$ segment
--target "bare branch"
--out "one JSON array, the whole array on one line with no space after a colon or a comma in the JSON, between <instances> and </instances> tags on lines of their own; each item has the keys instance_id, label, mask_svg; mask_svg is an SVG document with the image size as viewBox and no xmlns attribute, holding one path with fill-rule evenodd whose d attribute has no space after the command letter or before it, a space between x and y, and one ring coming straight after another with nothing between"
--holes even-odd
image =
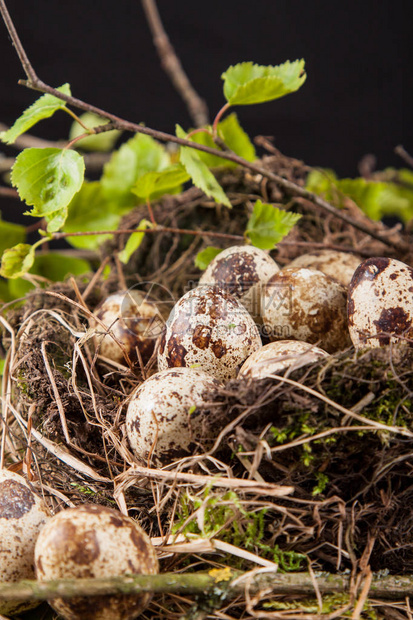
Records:
<instances>
[{"instance_id":1,"label":"bare branch","mask_svg":"<svg viewBox=\"0 0 413 620\"><path fill-rule=\"evenodd\" d=\"M196 127L201 127L209 123L208 112L207 106L204 100L200 97L191 84L188 78L163 26L155 0L142 0L142 5L153 37L153 41L161 61L161 65L169 77L174 86L187 106L190 115Z\"/></svg>"},{"instance_id":2,"label":"bare branch","mask_svg":"<svg viewBox=\"0 0 413 620\"><path fill-rule=\"evenodd\" d=\"M191 594L221 592L224 599L232 599L248 590L250 594L266 591L276 595L314 595L315 582L320 593L327 594L347 593L349 589L350 581L349 576L324 573L309 573L303 572L282 574L265 568L261 570L242 573L230 569L193 573L166 573L155 575L132 575L94 579L64 579L46 582L28 581L0 584L0 600L18 600L22 601L49 600L60 597L68 599L75 597L98 596L113 594L127 595L148 592L160 593L165 592ZM383 599L396 600L413 595L413 577L409 575L373 575L370 586L370 595Z\"/></svg>"}]
</instances>

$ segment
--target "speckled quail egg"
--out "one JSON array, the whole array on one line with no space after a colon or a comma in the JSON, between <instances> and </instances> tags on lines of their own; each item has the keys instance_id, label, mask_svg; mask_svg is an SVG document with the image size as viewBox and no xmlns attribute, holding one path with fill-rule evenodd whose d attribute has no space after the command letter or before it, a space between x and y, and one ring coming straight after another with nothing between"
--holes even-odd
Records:
<instances>
[{"instance_id":1,"label":"speckled quail egg","mask_svg":"<svg viewBox=\"0 0 413 620\"><path fill-rule=\"evenodd\" d=\"M413 269L402 262L395 259L380 257L366 259L357 269L350 284L348 296L348 320L350 335L354 346L377 347L413 338Z\"/></svg>"},{"instance_id":2,"label":"speckled quail egg","mask_svg":"<svg viewBox=\"0 0 413 620\"><path fill-rule=\"evenodd\" d=\"M223 251L211 261L200 280L198 285L216 285L236 297L257 321L260 317L260 310L261 288L273 274L279 271L279 266L266 252L253 246L246 245L244 246L232 246Z\"/></svg>"},{"instance_id":3,"label":"speckled quail egg","mask_svg":"<svg viewBox=\"0 0 413 620\"><path fill-rule=\"evenodd\" d=\"M195 365L223 382L235 378L241 365L249 355L262 346L260 335L258 329L250 315L236 298L227 292L212 286L202 286L188 292L176 303L166 323L166 328L161 340L158 353L158 369L163 370L173 367L189 367Z\"/></svg>"},{"instance_id":4,"label":"speckled quail egg","mask_svg":"<svg viewBox=\"0 0 413 620\"><path fill-rule=\"evenodd\" d=\"M243 377L255 379L262 379L273 374L278 374L287 368L294 370L315 362L323 358L328 357L328 353L316 346L306 342L290 340L282 340L267 344L247 358L240 370L239 377Z\"/></svg>"},{"instance_id":5,"label":"speckled quail egg","mask_svg":"<svg viewBox=\"0 0 413 620\"><path fill-rule=\"evenodd\" d=\"M113 294L106 298L95 311L95 315L124 347L132 363L137 363L139 359L137 352L138 348L143 363L147 363L153 353L158 336L163 332L164 320L154 300L140 290L131 289ZM117 363L125 363L124 353L119 345L109 332L105 334L101 324L92 320L94 326L98 335L97 340L99 354Z\"/></svg>"},{"instance_id":6,"label":"speckled quail egg","mask_svg":"<svg viewBox=\"0 0 413 620\"><path fill-rule=\"evenodd\" d=\"M81 506L64 510L53 517L43 529L36 543L35 554L36 576L39 581L44 581L67 578L100 578L130 574L158 574L158 563L155 551L148 536L135 521L116 510L98 505L85 504ZM91 598L54 599L49 603L65 620L133 620L149 605L151 595L147 593L134 595L108 595Z\"/></svg>"},{"instance_id":7,"label":"speckled quail egg","mask_svg":"<svg viewBox=\"0 0 413 620\"><path fill-rule=\"evenodd\" d=\"M287 265L290 268L308 268L318 270L335 279L344 285L348 287L355 270L362 261L362 259L353 254L344 252L329 250L319 250L299 256Z\"/></svg>"},{"instance_id":8,"label":"speckled quail egg","mask_svg":"<svg viewBox=\"0 0 413 620\"><path fill-rule=\"evenodd\" d=\"M15 582L24 579L34 579L34 553L35 543L40 531L51 516L44 502L32 489L31 485L22 477L17 474L1 468L0 473L0 582ZM12 615L37 606L39 602L0 601L0 613L6 615Z\"/></svg>"},{"instance_id":9,"label":"speckled quail egg","mask_svg":"<svg viewBox=\"0 0 413 620\"><path fill-rule=\"evenodd\" d=\"M312 344L316 344L329 353L344 349L351 344L347 324L346 302L347 290L343 285L321 272L303 268L284 268L272 277L264 288L262 313L266 333L271 341L287 339L301 340Z\"/></svg>"},{"instance_id":10,"label":"speckled quail egg","mask_svg":"<svg viewBox=\"0 0 413 620\"><path fill-rule=\"evenodd\" d=\"M141 460L146 461L151 454L155 461L162 464L167 464L178 458L191 455L199 442L203 443L211 439L214 431L207 425L207 412L204 408L210 394L222 386L219 381L199 369L183 368L175 368L159 372L148 379L138 387L129 404L126 417L126 426L127 434L132 450Z\"/></svg>"}]
</instances>

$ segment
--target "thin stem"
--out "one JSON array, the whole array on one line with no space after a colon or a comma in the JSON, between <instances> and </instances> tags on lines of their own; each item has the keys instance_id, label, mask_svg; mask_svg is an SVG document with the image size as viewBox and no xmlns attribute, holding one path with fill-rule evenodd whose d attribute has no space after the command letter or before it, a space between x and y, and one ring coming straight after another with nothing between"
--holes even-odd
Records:
<instances>
[{"instance_id":1,"label":"thin stem","mask_svg":"<svg viewBox=\"0 0 413 620\"><path fill-rule=\"evenodd\" d=\"M187 139L191 138L192 136L197 134L200 133L205 133L211 136L212 138L212 134L208 129L204 128L199 128L191 131L186 135Z\"/></svg>"},{"instance_id":2,"label":"thin stem","mask_svg":"<svg viewBox=\"0 0 413 620\"><path fill-rule=\"evenodd\" d=\"M92 135L97 135L108 131L112 131L114 128L113 123L108 123L92 128L86 128L86 132L76 137L69 142L64 146L64 150L70 149L78 142L83 139L91 136ZM81 123L82 127L86 126Z\"/></svg>"},{"instance_id":3,"label":"thin stem","mask_svg":"<svg viewBox=\"0 0 413 620\"><path fill-rule=\"evenodd\" d=\"M74 97L65 94L53 88L41 81L31 68L30 80L20 80L19 83L37 91L51 94L77 108L94 113L113 122L114 128L148 135L163 142L172 142L214 155L235 163L273 181L293 195L299 196L308 200L332 215L384 244L401 251L407 251L410 247L402 242L388 239L378 233L369 226L358 221L336 208L319 196L268 170L264 167L246 160L231 152L223 151L187 140L122 119L108 112ZM14 27L8 30L22 62L21 49L23 49ZM1 13L12 23L6 8L4 0L0 0ZM30 72L31 65L24 53L25 65ZM219 114L223 113L225 106Z\"/></svg>"},{"instance_id":4,"label":"thin stem","mask_svg":"<svg viewBox=\"0 0 413 620\"><path fill-rule=\"evenodd\" d=\"M12 188L4 187L0 187L0 196L3 196L7 198L19 199L18 191Z\"/></svg>"},{"instance_id":5,"label":"thin stem","mask_svg":"<svg viewBox=\"0 0 413 620\"><path fill-rule=\"evenodd\" d=\"M76 121L84 129L85 129L86 132L91 133L90 128L88 128L74 112L68 108L62 108L63 110L64 111Z\"/></svg>"},{"instance_id":6,"label":"thin stem","mask_svg":"<svg viewBox=\"0 0 413 620\"><path fill-rule=\"evenodd\" d=\"M240 235L236 235L211 231L207 231L175 228L165 227L159 225L155 228L139 229L123 229L99 231L73 232L58 232L50 234L50 238L57 240L69 237L94 236L113 234L120 235L138 233L152 233L167 232L175 234L187 234L195 236L208 236L225 239L233 241L244 241L244 237Z\"/></svg>"},{"instance_id":7,"label":"thin stem","mask_svg":"<svg viewBox=\"0 0 413 620\"><path fill-rule=\"evenodd\" d=\"M156 220L155 220L152 208L151 203L149 198L147 198L147 206L150 219L153 225L156 227Z\"/></svg>"},{"instance_id":8,"label":"thin stem","mask_svg":"<svg viewBox=\"0 0 413 620\"><path fill-rule=\"evenodd\" d=\"M217 136L217 130L218 124L224 113L229 109L230 105L228 102L219 110L213 122L212 129L214 140Z\"/></svg>"},{"instance_id":9,"label":"thin stem","mask_svg":"<svg viewBox=\"0 0 413 620\"><path fill-rule=\"evenodd\" d=\"M187 106L190 115L196 127L200 127L209 123L207 106L204 100L200 97L191 84L188 78L163 26L155 0L142 0L142 5L153 37L153 41L161 61L161 65L169 77L175 88Z\"/></svg>"},{"instance_id":10,"label":"thin stem","mask_svg":"<svg viewBox=\"0 0 413 620\"><path fill-rule=\"evenodd\" d=\"M400 156L409 166L413 168L413 158L405 149L402 145L398 145L394 150L396 154Z\"/></svg>"}]
</instances>

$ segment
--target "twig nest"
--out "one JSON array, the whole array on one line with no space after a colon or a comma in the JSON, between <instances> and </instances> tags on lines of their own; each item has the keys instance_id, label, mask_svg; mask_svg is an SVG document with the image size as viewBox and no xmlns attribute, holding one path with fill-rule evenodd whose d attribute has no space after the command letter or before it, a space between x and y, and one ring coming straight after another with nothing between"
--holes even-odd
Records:
<instances>
[{"instance_id":1,"label":"twig nest","mask_svg":"<svg viewBox=\"0 0 413 620\"><path fill-rule=\"evenodd\" d=\"M206 404L211 393L222 387L221 383L210 375L198 369L182 368L163 370L152 376L139 386L129 404L126 417L126 427L128 439L132 449L138 458L146 462L151 455L157 463L167 464L178 458L192 454L198 443L210 440L213 435L212 429L207 422Z\"/></svg>"},{"instance_id":2,"label":"twig nest","mask_svg":"<svg viewBox=\"0 0 413 620\"><path fill-rule=\"evenodd\" d=\"M144 364L148 362L153 353L157 339L163 331L164 321L155 301L142 291L132 289L113 294L106 298L95 311L95 316L100 322L91 320L96 330L97 336L98 350L99 354L117 363L125 363L125 352L133 364L139 363L138 351ZM101 322L108 329L105 335Z\"/></svg>"},{"instance_id":3,"label":"twig nest","mask_svg":"<svg viewBox=\"0 0 413 620\"><path fill-rule=\"evenodd\" d=\"M264 288L263 301L263 320L267 335L271 341L289 339L299 340L313 344L317 344L329 354L344 349L351 344L347 324L347 314L346 309L347 289L340 283L319 271L302 268L284 268L272 277Z\"/></svg>"},{"instance_id":4,"label":"twig nest","mask_svg":"<svg viewBox=\"0 0 413 620\"><path fill-rule=\"evenodd\" d=\"M101 578L131 574L158 574L158 563L155 551L149 538L135 521L116 510L102 506L85 504L81 506L64 510L53 517L42 531L37 541L35 549L36 577L40 581L68 578ZM50 603L54 610L68 620L133 620L149 605L151 593L134 595L111 595L91 598L53 599Z\"/></svg>"},{"instance_id":5,"label":"twig nest","mask_svg":"<svg viewBox=\"0 0 413 620\"><path fill-rule=\"evenodd\" d=\"M32 489L28 482L22 477L3 468L0 472L0 582L15 582L25 579L34 579L34 553L35 543L40 531L50 517L48 509L43 501ZM16 614L37 606L40 602L0 601L0 613L6 615Z\"/></svg>"},{"instance_id":6,"label":"twig nest","mask_svg":"<svg viewBox=\"0 0 413 620\"><path fill-rule=\"evenodd\" d=\"M260 310L261 288L268 280L273 275L279 271L279 266L266 252L253 246L233 246L223 251L216 257L210 263L199 281L199 285L215 285L236 297L256 320L260 318Z\"/></svg>"},{"instance_id":7,"label":"twig nest","mask_svg":"<svg viewBox=\"0 0 413 620\"><path fill-rule=\"evenodd\" d=\"M342 284L348 287L355 271L362 261L362 259L353 254L344 252L329 250L321 250L305 254L298 257L288 264L288 268L309 268L314 270L318 270L329 276L334 278Z\"/></svg>"},{"instance_id":8,"label":"twig nest","mask_svg":"<svg viewBox=\"0 0 413 620\"><path fill-rule=\"evenodd\" d=\"M238 300L233 296L217 287L203 285L188 292L176 303L166 323L166 329L160 343L158 355L158 369L163 370L173 367L187 367L196 366L224 382L236 377L240 367L247 357L262 346L260 335L253 319Z\"/></svg>"},{"instance_id":9,"label":"twig nest","mask_svg":"<svg viewBox=\"0 0 413 620\"><path fill-rule=\"evenodd\" d=\"M354 274L349 288L348 299L348 322L351 339L355 347L378 347L413 338L413 269L404 263L395 259L380 257L366 259L358 268Z\"/></svg>"},{"instance_id":10,"label":"twig nest","mask_svg":"<svg viewBox=\"0 0 413 620\"><path fill-rule=\"evenodd\" d=\"M286 340L282 340L267 344L247 358L240 370L239 377L244 377L254 379L263 379L272 375L277 374L288 368L294 370L315 362L323 358L328 357L328 353L318 347L302 341Z\"/></svg>"}]
</instances>

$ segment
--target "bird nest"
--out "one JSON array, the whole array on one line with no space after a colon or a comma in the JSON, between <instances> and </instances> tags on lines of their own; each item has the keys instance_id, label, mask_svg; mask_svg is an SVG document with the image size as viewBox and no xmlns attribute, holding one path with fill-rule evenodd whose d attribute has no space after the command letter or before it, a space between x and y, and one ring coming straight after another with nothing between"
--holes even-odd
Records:
<instances>
[{"instance_id":1,"label":"bird nest","mask_svg":"<svg viewBox=\"0 0 413 620\"><path fill-rule=\"evenodd\" d=\"M96 354L89 320L95 307L109 293L138 284L151 289L162 303L173 303L200 278L193 258L202 247L211 244L211 234L218 231L233 235L241 235L256 198L291 206L305 216L272 254L282 266L302 253L322 248L351 250L363 257L391 256L410 262L408 255L401 255L344 222L324 213L309 201L295 198L261 177L236 169L221 173L220 180L234 205L232 212L218 207L195 188L154 205L155 220L169 229L197 229L200 234L192 236L170 231L148 236L123 270L113 257L123 248L127 238L117 234L103 249L100 267L94 275L34 290L21 302L3 311L3 345L7 352L3 386L4 426L2 449L6 467L27 471L54 511L88 502L116 507L138 520L158 548L162 571L186 572L227 568L244 571L275 567L282 572L325 571L356 576L369 570L401 574L413 572L413 489L411 483L413 462L412 401L413 379L412 350L398 344L359 353L351 348L299 369L259 381L238 378L208 396L208 415L216 430L214 445L199 445L194 454L157 469L151 462L139 462L130 450L125 431L125 411L132 391L157 369L154 355L147 365L119 365ZM264 593L252 600L242 596L224 604L219 597L195 600L180 594L163 594L155 597L145 616L153 618L207 617L310 617L321 610L317 596ZM307 171L302 163L275 153L263 159L264 166L302 185ZM330 618L356 592L325 597L323 609ZM380 231L383 225L369 221L350 200L343 206L347 215ZM135 228L146 213L141 206L126 216L120 228ZM395 617L381 600L375 602L383 617ZM226 239L213 245L230 246ZM400 606L397 617L405 617Z\"/></svg>"}]
</instances>

